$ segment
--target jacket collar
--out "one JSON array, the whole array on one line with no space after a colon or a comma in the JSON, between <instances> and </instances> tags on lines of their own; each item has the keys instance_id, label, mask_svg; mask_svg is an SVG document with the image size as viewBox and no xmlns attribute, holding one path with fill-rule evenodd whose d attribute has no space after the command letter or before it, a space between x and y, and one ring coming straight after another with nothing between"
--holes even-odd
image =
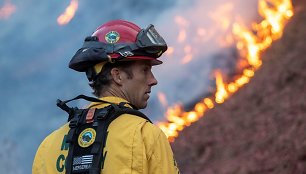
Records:
<instances>
[{"instance_id":1,"label":"jacket collar","mask_svg":"<svg viewBox=\"0 0 306 174\"><path fill-rule=\"evenodd\" d=\"M128 101L122 98L113 96L109 96L105 97L102 97L98 99L108 102L113 103L118 105L118 104L123 102L128 104L123 105L130 108L132 108L132 107ZM111 104L108 103L93 102L87 107L90 108L102 108L107 106Z\"/></svg>"}]
</instances>

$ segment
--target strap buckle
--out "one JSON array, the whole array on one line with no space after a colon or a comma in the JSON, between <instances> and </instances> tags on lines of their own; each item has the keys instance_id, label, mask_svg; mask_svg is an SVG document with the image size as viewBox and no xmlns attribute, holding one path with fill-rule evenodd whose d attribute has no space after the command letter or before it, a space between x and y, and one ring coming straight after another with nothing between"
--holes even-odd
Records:
<instances>
[{"instance_id":1,"label":"strap buckle","mask_svg":"<svg viewBox=\"0 0 306 174\"><path fill-rule=\"evenodd\" d=\"M80 109L76 110L75 109L74 115L70 121L69 126L70 128L74 128L78 126L80 122L80 120L82 113L83 110L78 110Z\"/></svg>"},{"instance_id":2,"label":"strap buckle","mask_svg":"<svg viewBox=\"0 0 306 174\"><path fill-rule=\"evenodd\" d=\"M104 108L98 110L96 114L97 114L97 119L100 120L105 120L109 114L108 114L112 108L112 105L111 105L109 106L108 106Z\"/></svg>"}]
</instances>

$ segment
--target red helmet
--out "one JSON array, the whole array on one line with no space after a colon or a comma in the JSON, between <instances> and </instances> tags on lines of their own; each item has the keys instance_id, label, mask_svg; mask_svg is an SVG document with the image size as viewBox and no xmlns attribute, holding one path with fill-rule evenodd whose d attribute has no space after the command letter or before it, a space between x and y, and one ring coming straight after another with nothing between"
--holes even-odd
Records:
<instances>
[{"instance_id":1,"label":"red helmet","mask_svg":"<svg viewBox=\"0 0 306 174\"><path fill-rule=\"evenodd\" d=\"M94 33L93 32L92 36L97 36L100 42L109 43L132 43L136 42L136 39L137 35L141 29L136 25L135 24L128 21L120 20L114 20L106 23L98 27Z\"/></svg>"},{"instance_id":2,"label":"red helmet","mask_svg":"<svg viewBox=\"0 0 306 174\"><path fill-rule=\"evenodd\" d=\"M141 29L135 24L128 21L120 20L114 20L106 23L98 27L94 33L90 36L86 38L83 47L77 51L77 52L71 60L69 64L69 67L77 71L85 72L97 64L103 62L107 62L135 60L151 60L152 65L157 65L163 62L157 59L167 50L167 45L163 38L157 32L152 24L145 29Z\"/></svg>"}]
</instances>

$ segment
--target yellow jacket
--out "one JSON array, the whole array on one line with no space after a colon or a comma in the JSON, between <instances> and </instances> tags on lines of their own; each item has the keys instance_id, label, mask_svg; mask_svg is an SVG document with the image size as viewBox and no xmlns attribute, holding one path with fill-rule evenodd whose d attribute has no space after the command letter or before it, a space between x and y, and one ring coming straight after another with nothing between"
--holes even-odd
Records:
<instances>
[{"instance_id":1,"label":"yellow jacket","mask_svg":"<svg viewBox=\"0 0 306 174\"><path fill-rule=\"evenodd\" d=\"M123 114L113 121L108 128L109 133L104 151L107 151L107 155L104 163L104 167L100 174L178 174L179 172L169 143L164 133L157 127L146 120L140 117L127 114ZM68 144L65 143L66 136L69 130L69 125L66 124L52 133L43 141L37 151L32 168L32 174L64 174L65 170L64 165L66 157L68 153ZM108 101L114 103L126 102L125 100L115 97L103 97L102 100ZM103 108L109 104L102 104L92 103L90 107Z\"/></svg>"}]
</instances>

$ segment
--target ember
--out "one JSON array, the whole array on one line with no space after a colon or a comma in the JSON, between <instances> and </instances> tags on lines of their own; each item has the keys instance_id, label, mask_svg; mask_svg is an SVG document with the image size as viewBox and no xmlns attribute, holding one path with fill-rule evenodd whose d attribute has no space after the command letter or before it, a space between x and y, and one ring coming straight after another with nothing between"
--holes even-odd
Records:
<instances>
[{"instance_id":1,"label":"ember","mask_svg":"<svg viewBox=\"0 0 306 174\"><path fill-rule=\"evenodd\" d=\"M60 25L64 25L70 22L71 19L73 18L78 7L78 0L71 0L70 4L69 5L66 9L64 13L60 15L57 19L58 24Z\"/></svg>"}]
</instances>

